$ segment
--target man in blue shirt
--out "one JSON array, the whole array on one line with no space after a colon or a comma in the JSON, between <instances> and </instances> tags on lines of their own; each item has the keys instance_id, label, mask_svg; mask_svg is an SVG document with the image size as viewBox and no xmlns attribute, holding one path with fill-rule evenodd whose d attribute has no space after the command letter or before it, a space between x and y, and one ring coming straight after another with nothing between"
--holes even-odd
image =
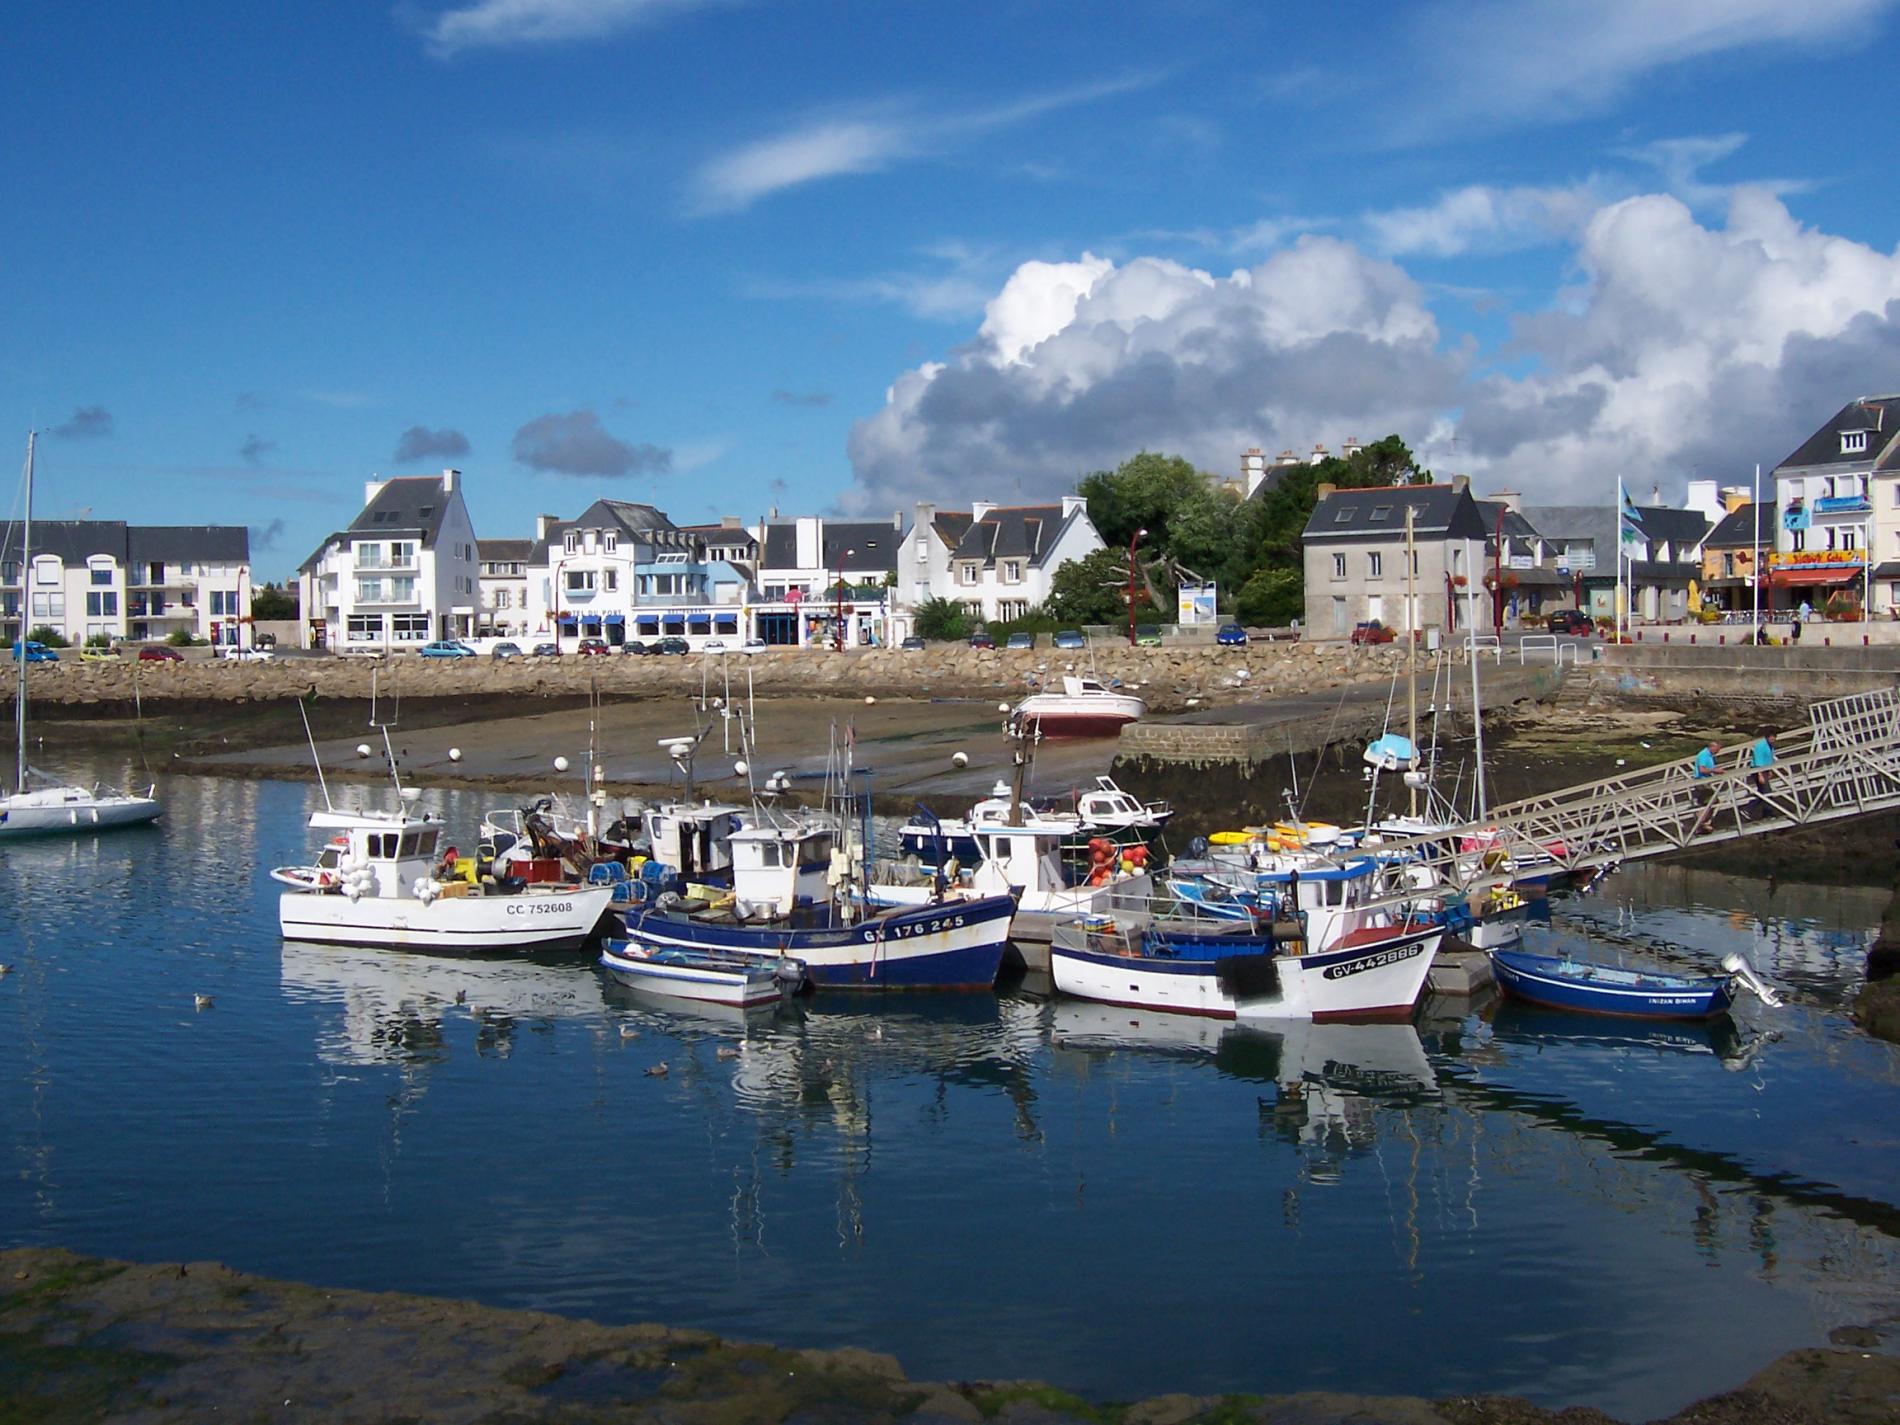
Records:
<instances>
[{"instance_id":1,"label":"man in blue shirt","mask_svg":"<svg viewBox=\"0 0 1900 1425\"><path fill-rule=\"evenodd\" d=\"M1698 784L1705 784L1699 794L1703 809L1690 835L1700 835L1706 830L1714 815L1716 790L1712 781L1717 772L1717 756L1722 750L1719 742L1711 740L1696 755L1692 767L1693 777Z\"/></svg>"},{"instance_id":2,"label":"man in blue shirt","mask_svg":"<svg viewBox=\"0 0 1900 1425\"><path fill-rule=\"evenodd\" d=\"M1770 770L1774 764L1774 753L1771 734L1764 733L1751 745L1749 759L1751 784L1758 795L1765 795L1770 781Z\"/></svg>"}]
</instances>

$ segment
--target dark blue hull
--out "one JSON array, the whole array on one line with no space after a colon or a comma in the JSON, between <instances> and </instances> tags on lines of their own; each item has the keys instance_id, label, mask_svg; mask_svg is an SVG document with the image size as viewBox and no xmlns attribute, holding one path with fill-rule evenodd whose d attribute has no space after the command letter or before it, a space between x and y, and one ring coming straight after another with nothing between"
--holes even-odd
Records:
<instances>
[{"instance_id":1,"label":"dark blue hull","mask_svg":"<svg viewBox=\"0 0 1900 1425\"><path fill-rule=\"evenodd\" d=\"M1500 949L1491 953L1491 963L1499 988L1504 994L1534 1004L1581 1013L1658 1020L1692 1020L1709 1018L1725 1011L1733 1000L1734 982L1730 977L1694 977L1633 970Z\"/></svg>"},{"instance_id":2,"label":"dark blue hull","mask_svg":"<svg viewBox=\"0 0 1900 1425\"><path fill-rule=\"evenodd\" d=\"M774 923L751 925L721 920L701 920L673 911L630 909L625 914L626 938L646 946L686 949L772 959L790 957L804 962L810 982L818 988L893 989L986 989L995 983L1016 905L1013 896L998 896L891 911L846 925L819 911L798 924Z\"/></svg>"}]
</instances>

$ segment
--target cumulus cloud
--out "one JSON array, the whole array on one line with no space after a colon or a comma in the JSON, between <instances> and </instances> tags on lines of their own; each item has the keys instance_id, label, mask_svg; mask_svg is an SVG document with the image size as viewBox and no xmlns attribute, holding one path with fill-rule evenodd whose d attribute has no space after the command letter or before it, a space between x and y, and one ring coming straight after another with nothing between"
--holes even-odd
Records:
<instances>
[{"instance_id":1,"label":"cumulus cloud","mask_svg":"<svg viewBox=\"0 0 1900 1425\"><path fill-rule=\"evenodd\" d=\"M1574 237L1605 199L1599 183L1589 181L1573 185L1498 187L1474 185L1447 192L1431 204L1368 214L1363 221L1372 246L1389 255L1454 256L1473 251L1498 252L1547 244L1554 238Z\"/></svg>"},{"instance_id":2,"label":"cumulus cloud","mask_svg":"<svg viewBox=\"0 0 1900 1425\"><path fill-rule=\"evenodd\" d=\"M71 418L50 430L49 434L60 439L86 439L110 436L114 429L113 417L104 406L93 405L76 409Z\"/></svg>"},{"instance_id":3,"label":"cumulus cloud","mask_svg":"<svg viewBox=\"0 0 1900 1425\"><path fill-rule=\"evenodd\" d=\"M967 345L898 376L880 410L855 425L848 444L855 480L842 503L867 512L954 490L978 497L1004 483L1047 496L1144 448L1180 452L1210 471L1232 472L1246 447L1296 448L1399 431L1430 465L1525 491L1532 500L1595 501L1618 476L1675 490L1690 472L1737 481L1781 459L1847 399L1900 386L1900 256L1803 226L1772 193L1742 190L1722 223L1702 223L1680 198L1655 193L1604 204L1582 220L1571 243L1582 282L1515 326L1511 342L1497 354L1443 341L1419 284L1400 266L1337 238L1309 236L1257 265L1222 276L1146 256L1117 265L1087 253L1071 263L1023 263L990 302L983 322Z\"/></svg>"},{"instance_id":4,"label":"cumulus cloud","mask_svg":"<svg viewBox=\"0 0 1900 1425\"><path fill-rule=\"evenodd\" d=\"M466 455L470 449L469 442L460 431L450 428L434 430L417 425L406 429L399 438L392 458L399 462L408 462L431 457L456 458Z\"/></svg>"},{"instance_id":5,"label":"cumulus cloud","mask_svg":"<svg viewBox=\"0 0 1900 1425\"><path fill-rule=\"evenodd\" d=\"M438 57L449 58L465 50L551 44L607 37L684 10L700 9L733 0L475 0L439 14L423 31L429 47Z\"/></svg>"},{"instance_id":6,"label":"cumulus cloud","mask_svg":"<svg viewBox=\"0 0 1900 1425\"><path fill-rule=\"evenodd\" d=\"M664 472L672 467L672 451L650 444L630 444L617 439L604 429L597 414L589 409L560 414L551 412L525 424L514 435L512 447L515 460L531 468L551 473L619 478L633 475Z\"/></svg>"},{"instance_id":7,"label":"cumulus cloud","mask_svg":"<svg viewBox=\"0 0 1900 1425\"><path fill-rule=\"evenodd\" d=\"M1660 5L1651 0L1553 0L1529 7L1511 0L1462 0L1421 10L1414 21L1417 47L1427 72L1416 89L1455 118L1562 118L1601 109L1646 76L1673 65L1721 55L1773 50L1792 44L1863 45L1880 32L1875 22L1894 0L1812 0L1796 6L1781 0L1677 0Z\"/></svg>"},{"instance_id":8,"label":"cumulus cloud","mask_svg":"<svg viewBox=\"0 0 1900 1425\"><path fill-rule=\"evenodd\" d=\"M255 467L262 464L267 456L277 448L276 442L264 439L254 433L249 433L238 449L239 456L247 465Z\"/></svg>"}]
</instances>

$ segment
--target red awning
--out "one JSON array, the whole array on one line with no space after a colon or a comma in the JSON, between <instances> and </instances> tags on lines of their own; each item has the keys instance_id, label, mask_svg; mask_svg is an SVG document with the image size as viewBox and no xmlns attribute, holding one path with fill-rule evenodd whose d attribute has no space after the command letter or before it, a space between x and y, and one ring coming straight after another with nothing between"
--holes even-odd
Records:
<instances>
[{"instance_id":1,"label":"red awning","mask_svg":"<svg viewBox=\"0 0 1900 1425\"><path fill-rule=\"evenodd\" d=\"M1863 571L1858 568L1798 568L1770 570L1770 584L1777 587L1831 585L1859 583L1863 576Z\"/></svg>"}]
</instances>

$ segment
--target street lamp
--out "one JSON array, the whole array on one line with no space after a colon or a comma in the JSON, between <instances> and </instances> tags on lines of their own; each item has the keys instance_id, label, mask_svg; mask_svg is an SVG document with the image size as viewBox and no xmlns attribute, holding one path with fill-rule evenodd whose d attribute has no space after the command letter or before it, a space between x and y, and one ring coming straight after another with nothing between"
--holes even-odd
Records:
<instances>
[{"instance_id":1,"label":"street lamp","mask_svg":"<svg viewBox=\"0 0 1900 1425\"><path fill-rule=\"evenodd\" d=\"M1136 643L1135 602L1135 547L1138 541L1149 533L1145 528L1138 528L1131 538L1128 548L1128 587L1127 591L1129 643L1132 648Z\"/></svg>"},{"instance_id":2,"label":"street lamp","mask_svg":"<svg viewBox=\"0 0 1900 1425\"><path fill-rule=\"evenodd\" d=\"M557 656L561 653L561 622L560 611L563 571L567 559L557 560L554 569L552 596L552 618L554 642Z\"/></svg>"},{"instance_id":3,"label":"street lamp","mask_svg":"<svg viewBox=\"0 0 1900 1425\"><path fill-rule=\"evenodd\" d=\"M844 576L845 560L855 554L855 550L848 548L840 552L838 563L834 643L835 651L842 651L845 645L844 602Z\"/></svg>"}]
</instances>

